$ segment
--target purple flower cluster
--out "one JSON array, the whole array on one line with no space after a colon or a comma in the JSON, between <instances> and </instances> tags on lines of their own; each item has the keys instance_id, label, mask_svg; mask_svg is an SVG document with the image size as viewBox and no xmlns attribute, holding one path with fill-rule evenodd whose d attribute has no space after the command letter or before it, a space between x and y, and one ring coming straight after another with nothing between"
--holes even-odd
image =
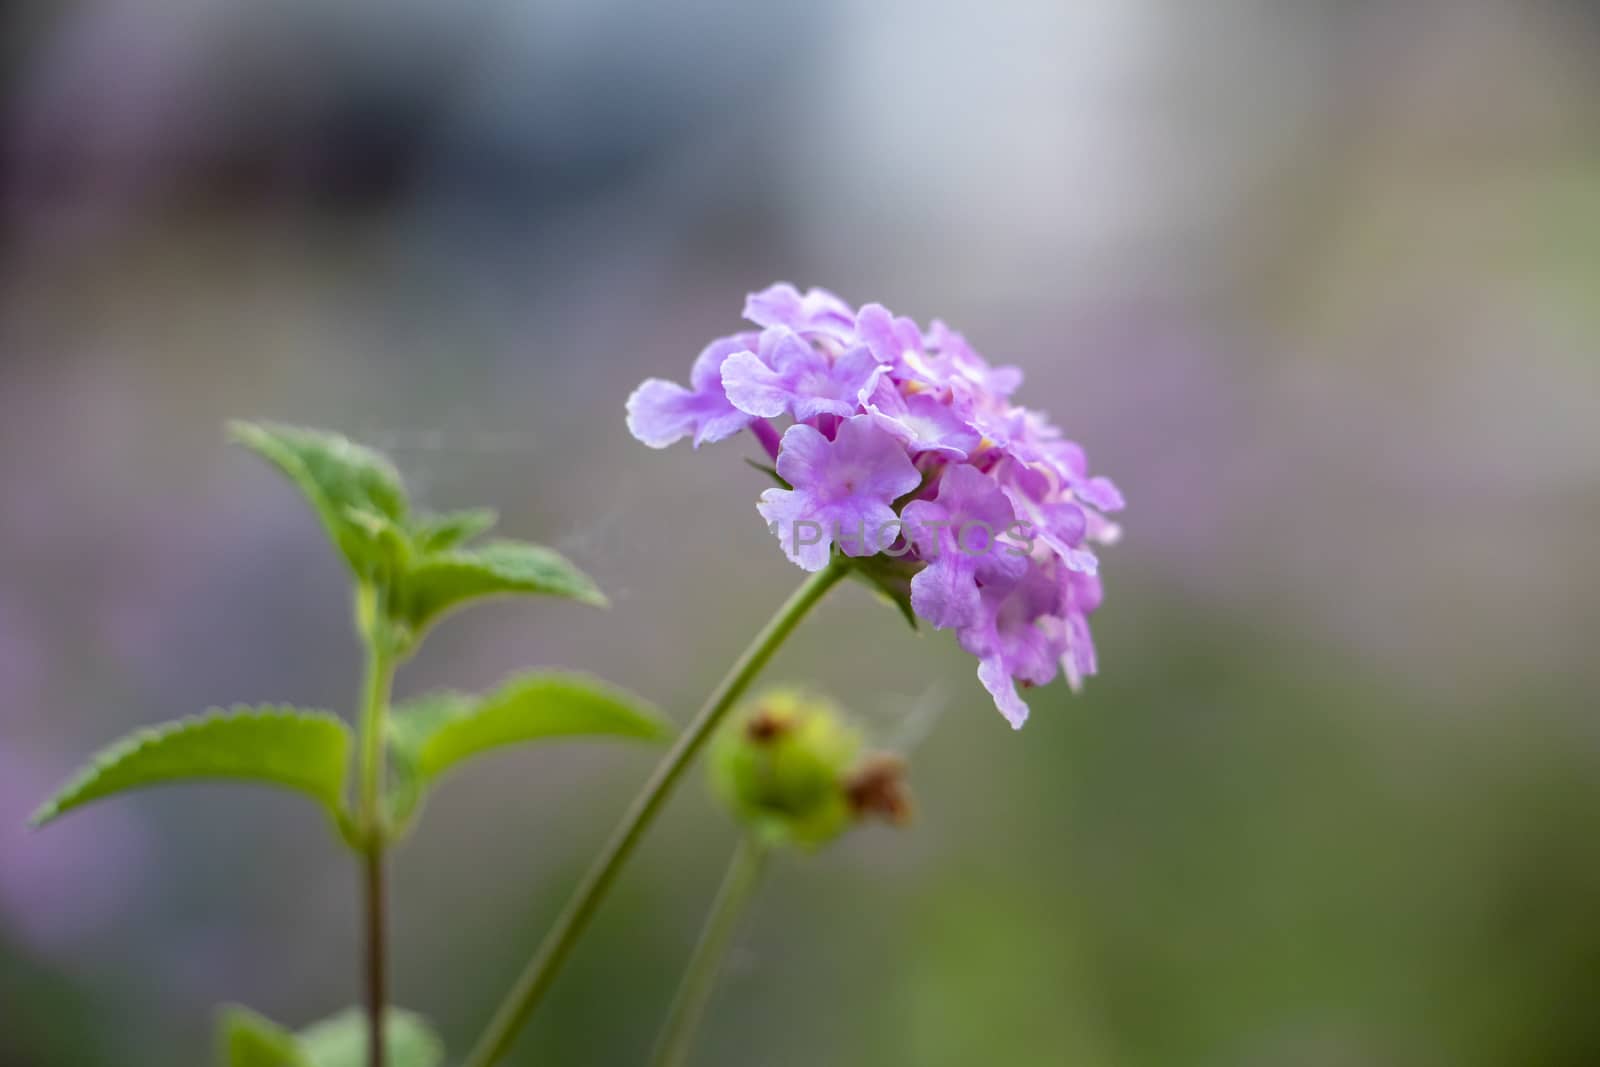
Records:
<instances>
[{"instance_id":1,"label":"purple flower cluster","mask_svg":"<svg viewBox=\"0 0 1600 1067\"><path fill-rule=\"evenodd\" d=\"M628 425L635 438L658 449L689 436L695 444L726 439L748 427L776 461L777 473L789 487L765 490L758 506L791 560L807 571L821 570L834 550L857 558L881 551L871 532L898 529L898 539L886 553L921 565L911 582L912 609L936 628L955 630L962 647L979 659L978 675L1011 725L1021 727L1029 712L1017 689L1049 683L1062 670L1075 690L1097 667L1088 621L1102 597L1092 544L1110 544L1120 531L1105 515L1123 508L1123 497L1109 479L1089 476L1085 452L1040 414L1010 402L1023 377L1015 367L993 367L958 334L936 320L928 330L873 303L855 310L830 292L779 284L747 297L743 316L760 328L713 341L694 362L688 387L658 379L646 380L628 399ZM1000 548L995 533L1014 530L1028 549ZM970 531L982 531L996 550L972 552ZM781 439L769 419L792 419ZM798 536L800 527L825 531L814 539Z\"/></svg>"}]
</instances>

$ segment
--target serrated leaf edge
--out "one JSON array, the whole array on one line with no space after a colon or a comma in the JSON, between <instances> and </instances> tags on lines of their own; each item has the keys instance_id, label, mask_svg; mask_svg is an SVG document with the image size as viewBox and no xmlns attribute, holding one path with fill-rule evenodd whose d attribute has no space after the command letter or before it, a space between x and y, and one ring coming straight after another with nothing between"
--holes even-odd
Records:
<instances>
[{"instance_id":1,"label":"serrated leaf edge","mask_svg":"<svg viewBox=\"0 0 1600 1067\"><path fill-rule=\"evenodd\" d=\"M529 596L551 596L604 609L611 607L610 600L591 577L563 554L542 544L512 539L497 539L475 546L454 548L426 553L415 558L401 580L402 590L406 581L433 567L459 567L494 572L492 562L485 562L484 553L499 547L532 548L548 553L564 564L581 580L582 588L570 593L528 587L499 590L478 594L458 600L429 616L418 628L419 632L430 630L439 622L472 605L493 601Z\"/></svg>"},{"instance_id":2,"label":"serrated leaf edge","mask_svg":"<svg viewBox=\"0 0 1600 1067\"><path fill-rule=\"evenodd\" d=\"M520 687L544 683L586 688L632 709L642 721L654 728L648 733L618 733L605 731L560 733L498 744L473 752L474 756L521 744L543 741L554 742L604 738L657 742L671 735L673 724L654 704L635 693L585 672L537 669L511 675L481 696L450 689L431 691L397 707L390 719L390 744L396 744L396 722L405 716L407 706L425 701L448 700L465 705L467 709L442 719L437 728L403 756L410 762L424 793L430 785L452 772L461 761L436 769L427 769L426 751L448 729L468 722Z\"/></svg>"},{"instance_id":3,"label":"serrated leaf edge","mask_svg":"<svg viewBox=\"0 0 1600 1067\"><path fill-rule=\"evenodd\" d=\"M242 703L226 707L213 707L203 713L140 728L98 750L47 800L29 818L29 827L39 829L77 807L72 801L112 767L141 751L178 735L221 722L249 720L302 720L334 723L344 731L348 745L349 729L342 719L330 712L287 705L251 705ZM285 788L294 789L323 803L337 805L338 797L329 798L296 785L280 783ZM174 780L162 780L128 787L128 791L169 784ZM195 775L193 781L229 780L226 775Z\"/></svg>"}]
</instances>

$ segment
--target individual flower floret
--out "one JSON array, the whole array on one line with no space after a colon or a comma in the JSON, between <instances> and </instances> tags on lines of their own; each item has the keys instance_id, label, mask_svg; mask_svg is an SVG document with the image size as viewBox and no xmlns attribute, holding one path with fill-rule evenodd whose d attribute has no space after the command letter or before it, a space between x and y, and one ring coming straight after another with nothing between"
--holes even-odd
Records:
<instances>
[{"instance_id":1,"label":"individual flower floret","mask_svg":"<svg viewBox=\"0 0 1600 1067\"><path fill-rule=\"evenodd\" d=\"M903 509L902 522L906 535L927 566L911 580L911 601L915 612L938 629L976 625L982 612L980 591L984 588L1006 589L1022 577L1029 568L1028 553L1015 544L1001 541L1001 535L1013 533L1018 524L1006 495L988 477L969 466L951 467L941 480L935 500L915 500Z\"/></svg>"},{"instance_id":2,"label":"individual flower floret","mask_svg":"<svg viewBox=\"0 0 1600 1067\"><path fill-rule=\"evenodd\" d=\"M910 318L893 316L883 305L873 303L862 306L855 320L856 334L871 350L878 361L892 368L898 378L916 380L931 385L942 385L945 379L942 369L931 365L920 328Z\"/></svg>"},{"instance_id":3,"label":"individual flower floret","mask_svg":"<svg viewBox=\"0 0 1600 1067\"><path fill-rule=\"evenodd\" d=\"M776 471L793 489L769 489L762 494L759 512L773 528L790 559L807 571L820 571L827 563L834 543L846 556L869 556L878 553L886 529L891 541L898 521L892 502L919 486L921 477L897 441L874 425L869 417L857 416L841 423L833 440L808 425L794 425L784 434Z\"/></svg>"},{"instance_id":4,"label":"individual flower floret","mask_svg":"<svg viewBox=\"0 0 1600 1067\"><path fill-rule=\"evenodd\" d=\"M886 377L879 380L865 402L865 409L881 427L901 441L910 453L937 452L958 460L964 460L981 445L982 435L935 394L923 392L906 395L891 378Z\"/></svg>"},{"instance_id":5,"label":"individual flower floret","mask_svg":"<svg viewBox=\"0 0 1600 1067\"><path fill-rule=\"evenodd\" d=\"M1029 687L1047 684L1055 678L1062 650L1060 634L1055 632L1065 623L1057 614L1061 606L1061 590L1056 578L1045 569L1034 566L1011 588L984 587L978 621L958 631L959 642L966 651L979 658L978 678L995 700L997 708L1013 727L1021 727L1030 711L1017 692L1017 682Z\"/></svg>"},{"instance_id":6,"label":"individual flower floret","mask_svg":"<svg viewBox=\"0 0 1600 1067\"><path fill-rule=\"evenodd\" d=\"M1042 470L1006 460L997 470L999 486L1019 515L1023 517L1034 537L1057 555L1069 569L1092 573L1098 571L1098 560L1092 552L1082 547L1088 531L1088 514L1072 499L1064 498L1049 474Z\"/></svg>"},{"instance_id":7,"label":"individual flower floret","mask_svg":"<svg viewBox=\"0 0 1600 1067\"><path fill-rule=\"evenodd\" d=\"M865 394L870 393L884 371L866 346L858 345L833 358L816 348L787 327L773 327L761 332L758 353L747 350L732 354L721 364L722 387L730 404L748 415L769 418L789 414L801 422L826 413L846 417L857 413Z\"/></svg>"},{"instance_id":8,"label":"individual flower floret","mask_svg":"<svg viewBox=\"0 0 1600 1067\"><path fill-rule=\"evenodd\" d=\"M782 326L801 333L848 337L853 330L855 316L848 304L831 292L815 287L802 294L792 284L777 283L758 293L748 294L742 316L760 327Z\"/></svg>"},{"instance_id":9,"label":"individual flower floret","mask_svg":"<svg viewBox=\"0 0 1600 1067\"><path fill-rule=\"evenodd\" d=\"M637 439L653 448L665 448L686 436L692 436L695 448L704 442L716 442L735 435L754 420L751 415L733 406L725 395L722 383L722 366L729 356L749 348L756 338L753 332L720 339L707 346L693 364L690 377L691 389L660 378L648 379L636 389L627 401L628 427Z\"/></svg>"},{"instance_id":10,"label":"individual flower floret","mask_svg":"<svg viewBox=\"0 0 1600 1067\"><path fill-rule=\"evenodd\" d=\"M1099 607L1103 594L1101 582L1097 575L1064 570L1060 574L1062 589L1061 622L1064 632L1058 637L1064 648L1061 663L1069 684L1075 692L1081 689L1084 678L1094 675L1097 670L1096 652L1087 618Z\"/></svg>"}]
</instances>

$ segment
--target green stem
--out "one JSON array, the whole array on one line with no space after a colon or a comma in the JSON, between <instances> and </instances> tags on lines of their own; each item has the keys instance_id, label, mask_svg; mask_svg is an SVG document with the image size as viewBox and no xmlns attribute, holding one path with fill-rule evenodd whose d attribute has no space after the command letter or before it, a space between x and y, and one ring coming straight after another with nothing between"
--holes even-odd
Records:
<instances>
[{"instance_id":1,"label":"green stem","mask_svg":"<svg viewBox=\"0 0 1600 1067\"><path fill-rule=\"evenodd\" d=\"M368 1067L384 1067L386 1060L384 1021L387 998L385 851L387 836L382 805L384 779L385 727L395 667L394 657L379 623L375 593L369 586L359 592L358 615L368 651L360 727L359 789L357 823L362 862L365 927L365 1003L368 1026Z\"/></svg>"},{"instance_id":2,"label":"green stem","mask_svg":"<svg viewBox=\"0 0 1600 1067\"><path fill-rule=\"evenodd\" d=\"M736 851L691 958L660 1035L652 1060L654 1067L683 1067L686 1061L744 909L757 886L766 856L766 848L752 836L746 836Z\"/></svg>"},{"instance_id":3,"label":"green stem","mask_svg":"<svg viewBox=\"0 0 1600 1067\"><path fill-rule=\"evenodd\" d=\"M849 564L836 557L827 567L808 578L758 634L688 727L682 732L627 813L492 1020L463 1067L491 1067L503 1058L548 990L601 903L679 779L730 709L737 703L766 664L818 601L849 572Z\"/></svg>"}]
</instances>

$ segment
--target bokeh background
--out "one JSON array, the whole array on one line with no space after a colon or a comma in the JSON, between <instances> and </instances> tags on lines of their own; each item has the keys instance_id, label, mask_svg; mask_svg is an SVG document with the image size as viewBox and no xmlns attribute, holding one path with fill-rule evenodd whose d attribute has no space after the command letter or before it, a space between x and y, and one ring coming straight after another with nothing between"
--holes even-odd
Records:
<instances>
[{"instance_id":1,"label":"bokeh background","mask_svg":"<svg viewBox=\"0 0 1600 1067\"><path fill-rule=\"evenodd\" d=\"M948 634L916 638L860 589L838 594L783 654L770 677L819 683L911 755L920 819L781 866L759 900L705 1030L698 1062L730 1065L1483 1067L1600 1064L1600 665L1600 11L1578 0L885 2L853 4L159 0L14 1L0 26L0 1061L10 1067L169 1067L210 1063L212 1006L238 1000L296 1026L356 1000L355 872L309 804L271 792L193 786L105 803L33 836L23 819L87 752L130 728L240 699L351 708L359 669L341 568L292 490L222 437L226 417L268 417L340 429L392 452L426 504L499 506L507 533L559 545L615 595L609 614L552 601L504 604L447 624L401 677L400 691L485 686L530 663L588 668L651 696L681 722L797 578L755 515L750 443L652 453L626 436L621 403L643 376L681 377L704 340L734 329L744 292L781 278L954 323L994 358L1026 368L1025 402L1050 410L1131 499L1098 625L1104 674L1079 698L1052 686L1021 735L1004 727ZM464 1050L655 758L645 749L574 745L504 754L442 788L395 870L396 994ZM652 836L514 1063L641 1063L733 839L734 828L693 781Z\"/></svg>"}]
</instances>

